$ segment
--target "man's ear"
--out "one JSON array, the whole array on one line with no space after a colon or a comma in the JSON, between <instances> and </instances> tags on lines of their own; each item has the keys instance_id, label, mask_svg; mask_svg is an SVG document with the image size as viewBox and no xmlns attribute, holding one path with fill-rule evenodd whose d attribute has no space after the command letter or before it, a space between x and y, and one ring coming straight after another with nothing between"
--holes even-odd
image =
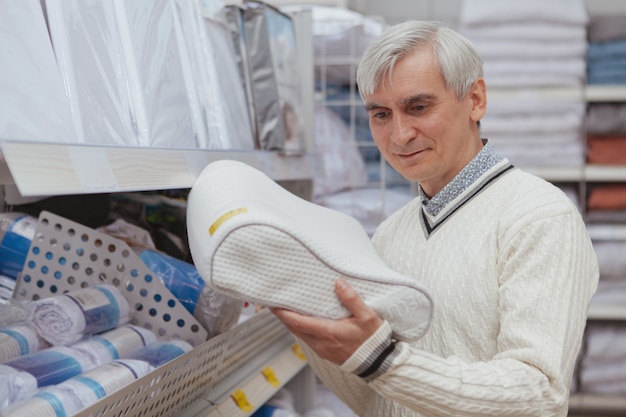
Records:
<instances>
[{"instance_id":1,"label":"man's ear","mask_svg":"<svg viewBox=\"0 0 626 417\"><path fill-rule=\"evenodd\" d=\"M477 122L481 120L486 112L487 100L486 86L485 82L483 78L478 78L473 84L468 93L470 99L472 104L472 108L470 116L472 121Z\"/></svg>"}]
</instances>

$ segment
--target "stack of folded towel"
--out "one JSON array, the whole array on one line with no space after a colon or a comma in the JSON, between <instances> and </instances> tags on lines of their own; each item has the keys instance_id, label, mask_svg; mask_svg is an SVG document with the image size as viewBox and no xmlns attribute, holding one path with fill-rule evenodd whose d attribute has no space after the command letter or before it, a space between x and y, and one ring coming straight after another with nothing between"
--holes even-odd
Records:
<instances>
[{"instance_id":1,"label":"stack of folded towel","mask_svg":"<svg viewBox=\"0 0 626 417\"><path fill-rule=\"evenodd\" d=\"M544 88L565 87L581 91L585 83L587 42L586 37L586 26L589 20L583 0L557 0L548 2L537 0L519 2L511 0L464 0L461 8L459 29L474 45L484 60L484 76L489 89L503 88L517 90L516 94L489 97L487 113L482 122L482 134L492 140L499 150L515 164L525 166L579 166L584 164L585 149L582 135L585 105L581 94L575 94L570 98L553 99L541 93Z\"/></svg>"},{"instance_id":2,"label":"stack of folded towel","mask_svg":"<svg viewBox=\"0 0 626 417\"><path fill-rule=\"evenodd\" d=\"M587 53L588 62L587 67L588 84L626 84L626 16L608 15L610 16L598 16L593 18L590 22L588 30L589 45Z\"/></svg>"},{"instance_id":3,"label":"stack of folded towel","mask_svg":"<svg viewBox=\"0 0 626 417\"><path fill-rule=\"evenodd\" d=\"M605 85L613 85L626 84L626 16L617 16L597 16L590 21L588 32L589 43L587 68L588 74L588 84ZM626 103L620 102L594 102L589 104L586 116L587 143L588 147L587 162L592 164L615 165L626 165Z\"/></svg>"},{"instance_id":4,"label":"stack of folded towel","mask_svg":"<svg viewBox=\"0 0 626 417\"><path fill-rule=\"evenodd\" d=\"M585 392L607 395L626 395L626 327L621 323L593 323L586 328L586 348L580 364L580 389Z\"/></svg>"}]
</instances>

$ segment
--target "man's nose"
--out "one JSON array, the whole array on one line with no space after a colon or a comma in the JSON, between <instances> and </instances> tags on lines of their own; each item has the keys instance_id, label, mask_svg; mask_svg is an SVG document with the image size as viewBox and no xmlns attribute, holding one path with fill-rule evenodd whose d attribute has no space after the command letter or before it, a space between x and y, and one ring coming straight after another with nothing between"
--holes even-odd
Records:
<instances>
[{"instance_id":1,"label":"man's nose","mask_svg":"<svg viewBox=\"0 0 626 417\"><path fill-rule=\"evenodd\" d=\"M417 129L412 122L410 117L406 115L401 115L395 114L394 117L393 128L391 140L395 143L402 145L407 143L415 137L417 133Z\"/></svg>"}]
</instances>

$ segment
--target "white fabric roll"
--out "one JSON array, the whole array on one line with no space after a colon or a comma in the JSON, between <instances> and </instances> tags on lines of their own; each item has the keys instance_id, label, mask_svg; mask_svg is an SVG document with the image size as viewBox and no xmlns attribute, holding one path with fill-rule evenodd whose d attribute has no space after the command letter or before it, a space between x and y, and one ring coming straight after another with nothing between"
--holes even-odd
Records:
<instances>
[{"instance_id":1,"label":"white fabric roll","mask_svg":"<svg viewBox=\"0 0 626 417\"><path fill-rule=\"evenodd\" d=\"M39 388L58 384L72 377L93 369L93 364L90 359L79 352L67 347L60 346L46 349L13 359L0 366L0 407L4 407L16 402L21 401L29 397Z\"/></svg>"},{"instance_id":2,"label":"white fabric roll","mask_svg":"<svg viewBox=\"0 0 626 417\"><path fill-rule=\"evenodd\" d=\"M30 373L18 370L6 365L0 365L0 409L4 408L14 403L24 400L28 394L34 392L37 388L37 379L32 375Z\"/></svg>"},{"instance_id":3,"label":"white fabric roll","mask_svg":"<svg viewBox=\"0 0 626 417\"><path fill-rule=\"evenodd\" d=\"M131 325L124 325L117 328L95 336L72 345L71 347L91 357L98 367L99 366L121 358L125 358L133 352L153 343L157 340L156 335L151 331L142 327Z\"/></svg>"},{"instance_id":4,"label":"white fabric roll","mask_svg":"<svg viewBox=\"0 0 626 417\"><path fill-rule=\"evenodd\" d=\"M131 313L128 302L118 289L111 285L97 285L57 296L41 299L34 302L31 320L40 336L54 346L68 346L91 335L103 332L129 322Z\"/></svg>"},{"instance_id":5,"label":"white fabric roll","mask_svg":"<svg viewBox=\"0 0 626 417\"><path fill-rule=\"evenodd\" d=\"M34 329L25 325L16 325L4 328L0 328L0 364L16 357L26 355L37 351L43 346Z\"/></svg>"},{"instance_id":6,"label":"white fabric roll","mask_svg":"<svg viewBox=\"0 0 626 417\"><path fill-rule=\"evenodd\" d=\"M70 395L56 387L48 387L35 394L31 397L23 401L13 404L5 409L0 409L0 417L23 417L27 416L46 417L50 417L69 416L73 415L81 409L81 403Z\"/></svg>"},{"instance_id":7,"label":"white fabric roll","mask_svg":"<svg viewBox=\"0 0 626 417\"><path fill-rule=\"evenodd\" d=\"M154 369L151 365L144 361L136 360L121 359L100 366L92 370L72 378L58 385L57 388L63 391L69 396L74 397L81 405L81 409L89 406L107 395L109 395L138 379L146 375Z\"/></svg>"}]
</instances>

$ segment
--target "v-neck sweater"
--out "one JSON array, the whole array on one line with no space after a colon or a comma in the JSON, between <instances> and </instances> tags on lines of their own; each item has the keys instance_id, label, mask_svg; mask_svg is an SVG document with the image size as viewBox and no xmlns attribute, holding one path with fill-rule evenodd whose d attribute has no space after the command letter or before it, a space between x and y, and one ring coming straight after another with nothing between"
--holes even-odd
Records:
<instances>
[{"instance_id":1,"label":"v-neck sweater","mask_svg":"<svg viewBox=\"0 0 626 417\"><path fill-rule=\"evenodd\" d=\"M322 381L358 415L367 417L508 416L566 417L568 410L569 387L582 340L589 304L598 282L598 265L585 225L577 209L562 191L549 182L515 168L504 157L491 161L469 181L456 190L443 204L437 199L416 198L382 223L371 240L381 258L393 269L418 281L427 288L434 302L434 316L427 334L414 343L392 342L390 326L387 322L340 367L323 360L305 347L310 363ZM365 378L362 369L370 369ZM434 210L432 200L439 202Z\"/></svg>"}]
</instances>

